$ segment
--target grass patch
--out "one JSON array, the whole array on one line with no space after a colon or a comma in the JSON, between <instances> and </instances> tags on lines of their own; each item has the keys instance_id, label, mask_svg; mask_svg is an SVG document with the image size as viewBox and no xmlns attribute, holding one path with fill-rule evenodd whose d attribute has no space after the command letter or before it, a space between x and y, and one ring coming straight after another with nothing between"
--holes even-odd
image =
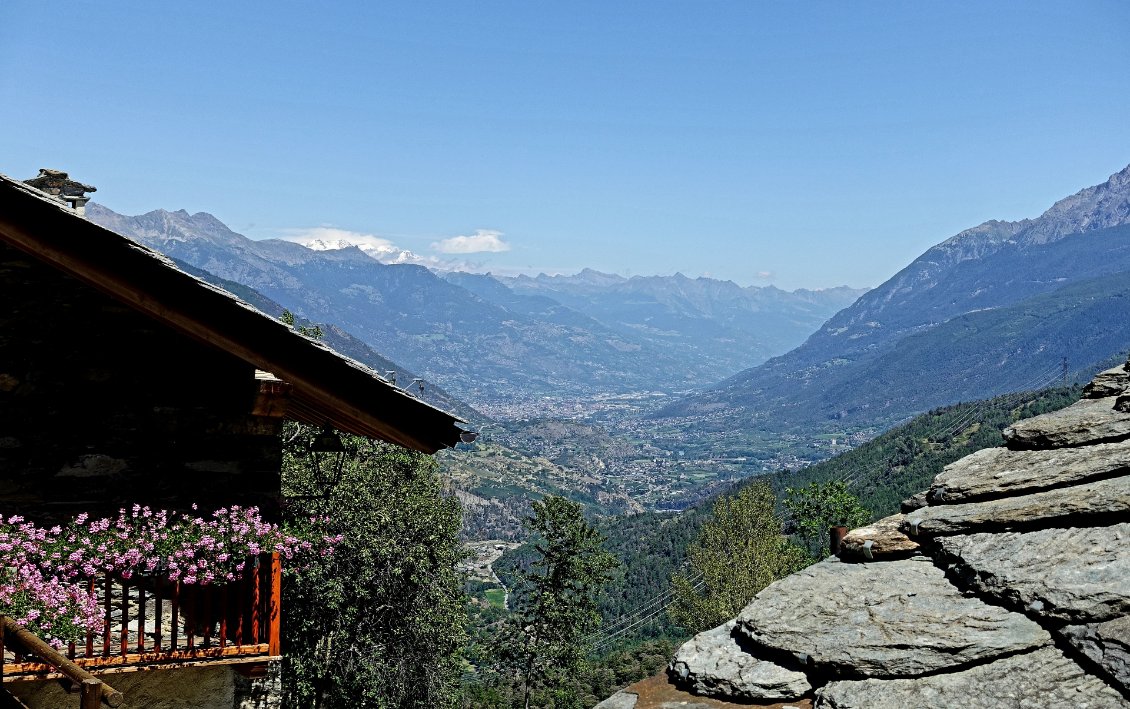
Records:
<instances>
[{"instance_id":1,"label":"grass patch","mask_svg":"<svg viewBox=\"0 0 1130 709\"><path fill-rule=\"evenodd\" d=\"M498 588L492 588L485 590L484 594L488 602L494 607L500 609L504 608L506 593L504 589Z\"/></svg>"}]
</instances>

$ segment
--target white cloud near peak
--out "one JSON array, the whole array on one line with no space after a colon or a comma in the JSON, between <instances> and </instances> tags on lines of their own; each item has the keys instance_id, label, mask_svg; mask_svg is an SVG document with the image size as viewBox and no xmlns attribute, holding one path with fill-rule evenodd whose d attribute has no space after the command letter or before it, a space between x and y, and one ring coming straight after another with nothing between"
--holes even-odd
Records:
<instances>
[{"instance_id":1,"label":"white cloud near peak","mask_svg":"<svg viewBox=\"0 0 1130 709\"><path fill-rule=\"evenodd\" d=\"M510 244L502 239L503 233L499 231L479 229L471 235L460 235L432 243L431 248L436 251L447 254L463 254L488 252L493 253L505 252L510 250Z\"/></svg>"},{"instance_id":2,"label":"white cloud near peak","mask_svg":"<svg viewBox=\"0 0 1130 709\"><path fill-rule=\"evenodd\" d=\"M369 255L382 261L385 256L394 257L404 252L390 240L376 235L336 228L323 226L303 229L290 230L285 240L296 242L314 250L332 250L356 246Z\"/></svg>"}]
</instances>

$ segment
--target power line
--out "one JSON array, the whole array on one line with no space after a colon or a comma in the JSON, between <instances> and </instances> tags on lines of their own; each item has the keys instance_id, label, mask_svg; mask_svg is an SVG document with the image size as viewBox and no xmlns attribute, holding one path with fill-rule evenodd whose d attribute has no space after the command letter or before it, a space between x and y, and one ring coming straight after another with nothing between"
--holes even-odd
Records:
<instances>
[{"instance_id":1,"label":"power line","mask_svg":"<svg viewBox=\"0 0 1130 709\"><path fill-rule=\"evenodd\" d=\"M996 404L998 406L1002 403L1009 406L1024 399L1026 395L1030 395L1046 387L1060 376L1061 364L1052 364L1034 375L1009 392L997 395L992 398L1005 400ZM925 433L924 438L929 439L945 439L964 429L980 416L984 416L989 407L987 401L982 401L977 403L961 415L957 421L941 425L936 428ZM849 486L856 483L863 472L862 470L843 479Z\"/></svg>"},{"instance_id":2,"label":"power line","mask_svg":"<svg viewBox=\"0 0 1130 709\"><path fill-rule=\"evenodd\" d=\"M584 638L586 642L592 639L598 638L634 619L640 614L653 608L658 604L666 604L675 593L675 589L669 589L647 601L630 612L620 616L610 624L595 631ZM689 575L688 580L693 585L699 583L703 576L702 571Z\"/></svg>"},{"instance_id":3,"label":"power line","mask_svg":"<svg viewBox=\"0 0 1130 709\"><path fill-rule=\"evenodd\" d=\"M594 644L594 649L599 649L609 645L612 640L620 636L667 611L665 605L650 614L637 620L636 622L608 635ZM705 578L691 589L697 591L701 590L706 584Z\"/></svg>"}]
</instances>

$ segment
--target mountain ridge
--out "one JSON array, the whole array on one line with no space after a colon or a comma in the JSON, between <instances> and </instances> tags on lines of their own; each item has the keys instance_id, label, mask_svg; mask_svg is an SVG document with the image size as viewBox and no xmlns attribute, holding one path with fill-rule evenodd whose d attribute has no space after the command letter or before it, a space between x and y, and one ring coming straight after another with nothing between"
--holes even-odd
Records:
<instances>
[{"instance_id":1,"label":"mountain ridge","mask_svg":"<svg viewBox=\"0 0 1130 709\"><path fill-rule=\"evenodd\" d=\"M778 409L785 402L810 407L810 419L829 420L834 395L844 395L845 386L885 367L893 372L892 354L901 342L913 337L934 337L932 345L956 355L960 346L974 346L955 338L943 327L959 318L997 309L1047 308L1039 298L1076 283L1130 271L1130 170L1129 166L1102 183L1060 200L1037 218L1013 222L991 221L963 231L931 248L882 284L830 319L798 348L726 379L706 391L677 401L659 412L660 416L679 416L731 406L730 418L737 419L751 410ZM1016 361L1028 356L1043 364L1070 354L1070 337L1048 332L1062 350L1052 355L1038 351L1014 352ZM838 402L841 415L845 407L860 412L870 406L865 392L857 392ZM914 408L889 413L894 418L961 399L917 400ZM1023 373L996 366L1000 385L1013 386ZM1100 287L1102 299L1121 298L1116 278ZM1075 353L1076 364L1111 354L1088 350ZM867 413L855 416L856 424L874 423L883 419ZM1130 338L1130 331L1116 325L1111 336Z\"/></svg>"}]
</instances>

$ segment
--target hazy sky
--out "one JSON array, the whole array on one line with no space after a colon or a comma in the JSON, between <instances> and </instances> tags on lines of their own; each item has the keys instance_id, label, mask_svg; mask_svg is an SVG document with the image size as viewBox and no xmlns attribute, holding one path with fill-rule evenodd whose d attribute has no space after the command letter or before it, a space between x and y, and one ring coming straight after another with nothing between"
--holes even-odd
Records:
<instances>
[{"instance_id":1,"label":"hazy sky","mask_svg":"<svg viewBox=\"0 0 1130 709\"><path fill-rule=\"evenodd\" d=\"M0 4L0 172L25 179L42 166L64 169L98 187L97 200L128 215L160 208L208 211L251 238L357 232L388 251L407 248L422 258L465 261L493 271L574 271L585 266L622 273L706 275L786 288L877 285L935 242L987 219L1035 216L1060 197L1102 180L1130 162L1130 4L1123 0L1055 2L800 1L668 2L167 2L3 0Z\"/></svg>"}]
</instances>

